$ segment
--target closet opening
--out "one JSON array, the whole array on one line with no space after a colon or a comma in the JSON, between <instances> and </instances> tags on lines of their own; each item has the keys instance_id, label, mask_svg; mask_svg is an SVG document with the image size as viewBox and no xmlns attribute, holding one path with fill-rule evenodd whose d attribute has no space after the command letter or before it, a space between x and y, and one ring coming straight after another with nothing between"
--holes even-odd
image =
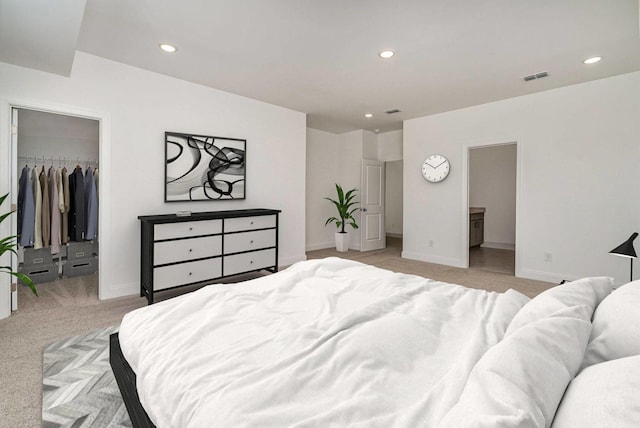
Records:
<instances>
[{"instance_id":1,"label":"closet opening","mask_svg":"<svg viewBox=\"0 0 640 428\"><path fill-rule=\"evenodd\" d=\"M25 297L20 303L20 309L34 305L46 305L53 300L56 304L71 305L88 300L98 300L99 292L98 259L99 255L100 191L100 120L26 108L11 107L12 152L14 156L13 177L15 183L12 187L16 193L14 199L17 209L14 229L18 238L18 255L12 261L14 270L27 274L37 287L40 298L26 298L29 289L22 284L20 290L12 290L12 310L18 309L18 294Z\"/></svg>"}]
</instances>

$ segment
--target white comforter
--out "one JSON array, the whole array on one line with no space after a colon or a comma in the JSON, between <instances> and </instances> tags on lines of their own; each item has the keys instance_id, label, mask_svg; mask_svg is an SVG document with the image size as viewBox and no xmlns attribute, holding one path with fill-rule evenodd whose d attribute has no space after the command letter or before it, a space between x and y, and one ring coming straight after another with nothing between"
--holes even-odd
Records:
<instances>
[{"instance_id":1,"label":"white comforter","mask_svg":"<svg viewBox=\"0 0 640 428\"><path fill-rule=\"evenodd\" d=\"M157 427L341 427L346 426L379 427L434 427L457 401L473 366L486 350L500 340L514 314L530 299L512 290L502 294L467 288L404 274L398 274L348 260L330 258L299 263L280 273L237 284L208 286L196 292L140 309L125 315L120 330L120 341L124 355L136 373L140 401Z\"/></svg>"}]
</instances>

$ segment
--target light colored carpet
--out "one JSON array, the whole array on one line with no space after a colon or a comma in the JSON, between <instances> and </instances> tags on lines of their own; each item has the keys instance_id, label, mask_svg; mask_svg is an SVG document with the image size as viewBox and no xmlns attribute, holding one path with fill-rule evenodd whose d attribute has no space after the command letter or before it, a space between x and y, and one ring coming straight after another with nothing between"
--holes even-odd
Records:
<instances>
[{"instance_id":1,"label":"light colored carpet","mask_svg":"<svg viewBox=\"0 0 640 428\"><path fill-rule=\"evenodd\" d=\"M43 350L46 346L56 341L120 323L123 315L132 310L146 305L146 300L137 296L101 301L97 300L97 275L89 275L38 285L40 298L31 295L26 287L19 287L19 310L5 320L0 320L0 384L2 388L0 396L1 427L41 427ZM389 247L384 250L363 253L356 251L339 253L332 249L313 251L306 254L311 259L333 256L353 259L390 270L423 276L442 281L502 292L512 288L532 297L554 284L516 278L512 276L475 270L468 270L409 260L400 258L400 240L389 240ZM197 287L157 295L161 298L168 298Z\"/></svg>"},{"instance_id":2,"label":"light colored carpet","mask_svg":"<svg viewBox=\"0 0 640 428\"><path fill-rule=\"evenodd\" d=\"M365 252L350 250L346 252L338 252L334 249L326 249L307 252L307 257L312 259L334 256L355 260L392 271L413 274L445 282L457 284L473 288L502 292L512 288L532 298L555 284L515 277L513 275L485 270L481 268L465 269L424 262L410 260L401 258L402 242L401 238L387 238L387 248L380 250Z\"/></svg>"},{"instance_id":3,"label":"light colored carpet","mask_svg":"<svg viewBox=\"0 0 640 428\"><path fill-rule=\"evenodd\" d=\"M23 285L19 289L19 310L6 319L0 321L0 384L2 388L0 395L0 427L41 427L42 396L43 348L56 341L109 326L119 324L124 314L145 305L145 301L138 297L128 297L101 302L97 298L97 274L66 279L39 285L40 298L35 298Z\"/></svg>"}]
</instances>

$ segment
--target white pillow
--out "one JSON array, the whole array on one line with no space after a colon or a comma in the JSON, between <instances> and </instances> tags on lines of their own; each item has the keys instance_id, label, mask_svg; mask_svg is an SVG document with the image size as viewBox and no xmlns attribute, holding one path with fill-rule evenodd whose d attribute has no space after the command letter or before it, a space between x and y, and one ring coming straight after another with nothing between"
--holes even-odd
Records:
<instances>
[{"instance_id":1,"label":"white pillow","mask_svg":"<svg viewBox=\"0 0 640 428\"><path fill-rule=\"evenodd\" d=\"M549 427L565 389L579 368L590 333L589 308L582 306L575 306L524 326L488 350L473 369L458 401L441 421L440 428L472 428Z\"/></svg>"},{"instance_id":2,"label":"white pillow","mask_svg":"<svg viewBox=\"0 0 640 428\"><path fill-rule=\"evenodd\" d=\"M595 311L592 323L593 327L588 347L582 364L582 368L605 361L640 354L640 279L626 284L617 289L602 302Z\"/></svg>"},{"instance_id":3,"label":"white pillow","mask_svg":"<svg viewBox=\"0 0 640 428\"><path fill-rule=\"evenodd\" d=\"M570 384L559 407L552 425L553 428L612 427L619 428L636 428L640 426L640 356L633 356L594 365L583 370Z\"/></svg>"},{"instance_id":4,"label":"white pillow","mask_svg":"<svg viewBox=\"0 0 640 428\"><path fill-rule=\"evenodd\" d=\"M590 319L593 311L604 298L611 292L613 285L613 279L608 277L594 277L592 278L585 278L575 281L559 285L545 291L534 298L525 305L516 315L511 322L505 334L507 336L528 323L544 318L568 307L583 305L590 308L591 313L589 316Z\"/></svg>"}]
</instances>

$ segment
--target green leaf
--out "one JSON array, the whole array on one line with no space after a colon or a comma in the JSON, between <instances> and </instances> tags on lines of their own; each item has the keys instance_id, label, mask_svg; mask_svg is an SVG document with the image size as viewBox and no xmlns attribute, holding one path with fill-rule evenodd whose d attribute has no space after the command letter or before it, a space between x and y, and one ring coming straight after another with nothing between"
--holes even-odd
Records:
<instances>
[{"instance_id":1,"label":"green leaf","mask_svg":"<svg viewBox=\"0 0 640 428\"><path fill-rule=\"evenodd\" d=\"M323 198L329 201L335 206L338 213L339 221L337 217L332 217L326 221L325 226L331 222L335 221L336 227L340 229L341 232L345 232L345 226L350 225L355 229L358 228L353 214L359 209L354 207L358 204L354 199L358 189L351 189L345 192L341 185L335 184L337 200L327 197Z\"/></svg>"},{"instance_id":2,"label":"green leaf","mask_svg":"<svg viewBox=\"0 0 640 428\"><path fill-rule=\"evenodd\" d=\"M30 287L31 291L37 296L38 296L36 288L32 280L25 274L17 272L13 272L11 266L0 266L0 271L4 271L18 278L25 284ZM0 239L0 256L7 252L11 252L17 255L15 248L17 243L12 240L18 237L14 236L8 236ZM11 210L10 212L0 215L0 223L6 219L9 215L13 213ZM8 193L0 197L0 206L5 201L9 194Z\"/></svg>"},{"instance_id":3,"label":"green leaf","mask_svg":"<svg viewBox=\"0 0 640 428\"><path fill-rule=\"evenodd\" d=\"M29 287L35 296L38 296L37 290L32 280L26 275L21 273L15 272L11 272L11 274L15 276L19 279L26 285Z\"/></svg>"}]
</instances>

